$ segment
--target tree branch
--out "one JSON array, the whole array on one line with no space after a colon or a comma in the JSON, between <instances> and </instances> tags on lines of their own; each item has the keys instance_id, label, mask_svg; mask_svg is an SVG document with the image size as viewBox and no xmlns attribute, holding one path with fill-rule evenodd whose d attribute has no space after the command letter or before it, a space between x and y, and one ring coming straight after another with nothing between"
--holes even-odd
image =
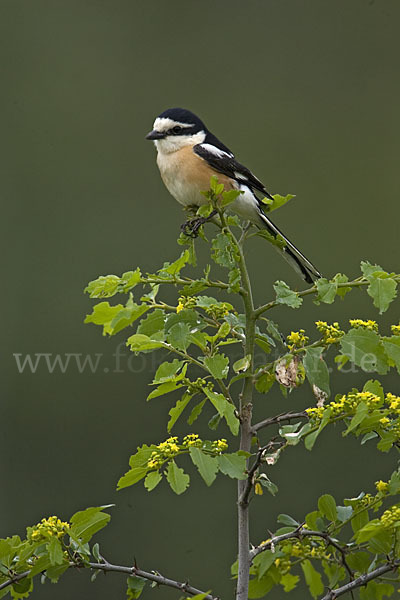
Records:
<instances>
[{"instance_id":1,"label":"tree branch","mask_svg":"<svg viewBox=\"0 0 400 600\"><path fill-rule=\"evenodd\" d=\"M129 567L111 564L106 561L103 563L89 563L90 569L100 570L106 572L112 572L123 573L132 576L137 576L156 583L156 584L174 588L180 591L193 595L206 593L192 586L187 582L180 582L165 577L156 571L150 572L145 571L135 566ZM1 590L30 575L30 571L26 571L18 574L8 580L0 584L0 590ZM219 598L211 594L207 594L204 600L219 600ZM70 567L81 567L74 563L70 563Z\"/></svg>"},{"instance_id":2,"label":"tree branch","mask_svg":"<svg viewBox=\"0 0 400 600\"><path fill-rule=\"evenodd\" d=\"M283 421L289 421L295 419L303 418L308 419L307 413L304 411L300 412L294 413L283 413L274 417L267 418L252 426L252 432L255 433L260 430L271 425L278 424Z\"/></svg>"},{"instance_id":3,"label":"tree branch","mask_svg":"<svg viewBox=\"0 0 400 600\"><path fill-rule=\"evenodd\" d=\"M380 567L374 570L369 573L364 574L350 582L338 588L329 591L321 600L334 600L342 595L355 589L364 586L369 582L392 570L394 570L400 566L400 560L396 560Z\"/></svg>"}]
</instances>

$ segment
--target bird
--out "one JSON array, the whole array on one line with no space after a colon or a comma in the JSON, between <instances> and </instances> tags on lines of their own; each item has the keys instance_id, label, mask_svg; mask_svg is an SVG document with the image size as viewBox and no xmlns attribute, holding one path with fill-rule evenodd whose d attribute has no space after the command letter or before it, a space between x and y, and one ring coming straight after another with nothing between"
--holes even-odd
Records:
<instances>
[{"instance_id":1,"label":"bird","mask_svg":"<svg viewBox=\"0 0 400 600\"><path fill-rule=\"evenodd\" d=\"M146 136L146 140L152 140L157 150L157 163L161 177L170 194L184 207L198 207L208 202L204 194L209 188L211 177L216 175L219 183L223 183L226 191L234 189L242 192L228 207L243 219L249 221L259 229L267 231L278 242L275 246L287 261L307 283L312 284L322 276L318 269L313 265L263 212L263 202L257 194L269 199L273 198L264 185L249 169L237 161L233 152L210 131L199 117L189 110L181 108L170 108L161 113L154 121L153 128Z\"/></svg>"}]
</instances>

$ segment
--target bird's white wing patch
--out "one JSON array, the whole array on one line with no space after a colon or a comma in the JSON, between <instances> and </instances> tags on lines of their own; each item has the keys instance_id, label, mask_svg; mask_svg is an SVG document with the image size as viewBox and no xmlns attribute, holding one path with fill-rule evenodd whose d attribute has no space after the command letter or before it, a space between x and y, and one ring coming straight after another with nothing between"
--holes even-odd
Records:
<instances>
[{"instance_id":1,"label":"bird's white wing patch","mask_svg":"<svg viewBox=\"0 0 400 600\"><path fill-rule=\"evenodd\" d=\"M202 143L201 146L202 148L211 154L219 158L232 158L233 154L232 153L228 153L222 150L211 144L207 143Z\"/></svg>"}]
</instances>

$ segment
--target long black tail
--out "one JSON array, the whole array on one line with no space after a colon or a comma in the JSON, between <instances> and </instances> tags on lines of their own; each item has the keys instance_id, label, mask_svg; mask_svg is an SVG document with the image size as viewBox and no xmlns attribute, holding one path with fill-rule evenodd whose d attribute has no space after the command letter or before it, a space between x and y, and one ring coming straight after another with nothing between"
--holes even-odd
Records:
<instances>
[{"instance_id":1,"label":"long black tail","mask_svg":"<svg viewBox=\"0 0 400 600\"><path fill-rule=\"evenodd\" d=\"M260 211L260 218L261 222L260 227L265 229L276 239L279 235L279 239L286 245L279 246L275 246L285 259L307 283L313 283L322 276L318 270L294 245L274 224L265 214Z\"/></svg>"}]
</instances>

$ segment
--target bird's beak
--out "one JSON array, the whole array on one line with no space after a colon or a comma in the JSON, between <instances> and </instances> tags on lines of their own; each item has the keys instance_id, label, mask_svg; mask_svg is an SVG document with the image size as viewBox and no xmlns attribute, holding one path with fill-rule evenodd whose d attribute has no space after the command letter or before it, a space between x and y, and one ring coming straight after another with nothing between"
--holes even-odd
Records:
<instances>
[{"instance_id":1,"label":"bird's beak","mask_svg":"<svg viewBox=\"0 0 400 600\"><path fill-rule=\"evenodd\" d=\"M165 137L165 133L154 130L147 134L145 139L150 140L157 140L162 139Z\"/></svg>"}]
</instances>

